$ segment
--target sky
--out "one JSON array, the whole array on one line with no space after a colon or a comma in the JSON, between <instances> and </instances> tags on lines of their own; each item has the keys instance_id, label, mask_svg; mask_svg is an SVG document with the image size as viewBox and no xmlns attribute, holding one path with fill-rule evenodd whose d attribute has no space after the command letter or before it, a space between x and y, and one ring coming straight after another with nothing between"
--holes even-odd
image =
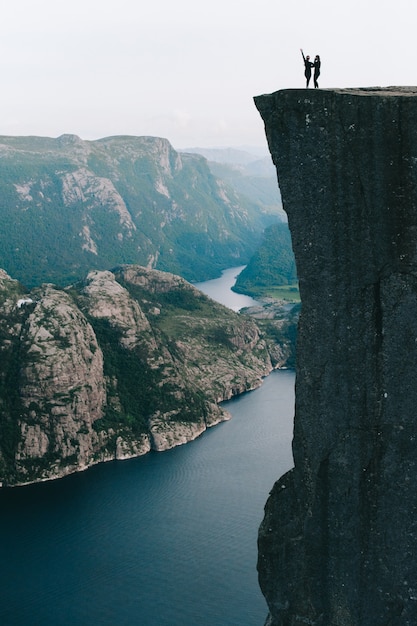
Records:
<instances>
[{"instance_id":1,"label":"sky","mask_svg":"<svg viewBox=\"0 0 417 626\"><path fill-rule=\"evenodd\" d=\"M55 137L65 133L72 133L89 140L115 135L149 135L167 138L177 150L186 147L266 146L262 121L253 103L253 96L283 89L304 87L303 65L300 48L313 57L319 53L322 62L320 88L417 85L416 41L417 5L414 0L352 0L342 3L331 0L285 0L57 0L0 0L0 135L33 135Z\"/></svg>"}]
</instances>

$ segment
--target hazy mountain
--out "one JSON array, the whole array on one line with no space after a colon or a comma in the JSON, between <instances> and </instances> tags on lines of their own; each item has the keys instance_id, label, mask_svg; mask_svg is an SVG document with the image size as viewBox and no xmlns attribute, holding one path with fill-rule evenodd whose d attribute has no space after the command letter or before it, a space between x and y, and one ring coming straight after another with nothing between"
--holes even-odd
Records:
<instances>
[{"instance_id":1,"label":"hazy mountain","mask_svg":"<svg viewBox=\"0 0 417 626\"><path fill-rule=\"evenodd\" d=\"M233 165L248 165L256 161L263 160L265 159L271 161L270 155L267 149L257 148L235 148L231 147L225 148L208 148L192 147L190 148L185 148L180 150L181 152L194 153L204 156L207 160L215 162Z\"/></svg>"},{"instance_id":2,"label":"hazy mountain","mask_svg":"<svg viewBox=\"0 0 417 626\"><path fill-rule=\"evenodd\" d=\"M210 169L213 175L227 182L237 193L249 198L255 203L260 205L264 210L278 212L281 219L285 221L287 217L282 209L282 203L277 181L276 171L269 153L265 150L263 155L261 149L251 151L231 148L187 148L186 151L202 155L208 160Z\"/></svg>"},{"instance_id":3,"label":"hazy mountain","mask_svg":"<svg viewBox=\"0 0 417 626\"><path fill-rule=\"evenodd\" d=\"M0 137L0 265L9 273L28 286L46 282L69 284L92 269L109 269L120 263L135 263L176 273L190 280L202 280L216 276L226 267L246 263L256 248L265 226L276 219L278 209L249 191L246 195L233 184L213 174L205 158L196 154L177 153L166 139L151 137L110 137L95 141L84 141L73 135L64 135L56 139L37 137Z\"/></svg>"}]
</instances>

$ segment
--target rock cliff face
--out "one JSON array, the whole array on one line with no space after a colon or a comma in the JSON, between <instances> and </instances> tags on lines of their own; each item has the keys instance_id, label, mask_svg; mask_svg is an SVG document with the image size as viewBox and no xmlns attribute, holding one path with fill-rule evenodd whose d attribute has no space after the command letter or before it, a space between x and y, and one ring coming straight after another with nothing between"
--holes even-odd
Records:
<instances>
[{"instance_id":1,"label":"rock cliff face","mask_svg":"<svg viewBox=\"0 0 417 626\"><path fill-rule=\"evenodd\" d=\"M73 135L64 135L56 139L40 137L0 137L0 265L12 276L30 287L49 282L67 285L81 279L92 269L109 269L120 263L133 263L182 275L189 280L202 280L219 275L223 268L246 263L256 248L265 226L276 220L279 208L248 197L223 180L213 175L206 160L199 155L176 152L166 139L154 137L110 137L95 141L84 141Z\"/></svg>"},{"instance_id":2,"label":"rock cliff face","mask_svg":"<svg viewBox=\"0 0 417 626\"><path fill-rule=\"evenodd\" d=\"M0 484L13 485L59 477L105 460L129 458L154 450L164 450L194 439L209 427L229 417L218 402L258 386L273 367L283 363L291 350L285 344L277 345L276 331L268 338L249 317L241 316L211 300L177 275L125 264L112 271L91 271L85 280L64 290L47 284L26 293L21 285L0 269Z\"/></svg>"},{"instance_id":3,"label":"rock cliff face","mask_svg":"<svg viewBox=\"0 0 417 626\"><path fill-rule=\"evenodd\" d=\"M295 467L274 485L259 533L259 580L270 609L268 625L372 626L417 624L417 382L417 88L377 88L354 90L286 90L254 99L262 116L292 234L302 301L298 335L295 431L293 445Z\"/></svg>"}]
</instances>

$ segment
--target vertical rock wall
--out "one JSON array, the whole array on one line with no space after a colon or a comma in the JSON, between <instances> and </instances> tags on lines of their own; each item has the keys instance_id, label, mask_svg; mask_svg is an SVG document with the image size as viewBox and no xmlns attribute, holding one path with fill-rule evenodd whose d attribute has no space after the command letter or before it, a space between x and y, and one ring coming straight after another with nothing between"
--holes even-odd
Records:
<instances>
[{"instance_id":1,"label":"vertical rock wall","mask_svg":"<svg viewBox=\"0 0 417 626\"><path fill-rule=\"evenodd\" d=\"M254 98L264 123L292 236L302 301L297 352L296 409L293 447L295 468L276 483L268 500L259 534L259 580L270 609L268 624L275 626L306 624L329 626L393 626L417 624L417 139L417 87L355 90L286 90Z\"/></svg>"}]
</instances>

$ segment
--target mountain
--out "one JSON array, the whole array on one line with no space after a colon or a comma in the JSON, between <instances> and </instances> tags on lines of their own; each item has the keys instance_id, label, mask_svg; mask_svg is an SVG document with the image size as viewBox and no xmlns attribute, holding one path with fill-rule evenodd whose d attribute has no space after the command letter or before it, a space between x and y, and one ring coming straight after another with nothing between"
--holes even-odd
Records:
<instances>
[{"instance_id":1,"label":"mountain","mask_svg":"<svg viewBox=\"0 0 417 626\"><path fill-rule=\"evenodd\" d=\"M237 191L231 184L213 175L205 158L195 154L181 154L175 151L167 140L153 137L110 137L94 141L84 141L73 135L64 135L56 139L41 137L0 137L0 265L11 275L30 287L46 282L66 285L81 278L92 269L109 269L120 263L131 263L173 272L195 281L215 277L226 267L246 263L257 245L265 226L277 219L277 209Z\"/></svg>"},{"instance_id":2,"label":"mountain","mask_svg":"<svg viewBox=\"0 0 417 626\"><path fill-rule=\"evenodd\" d=\"M186 151L199 154L206 158L213 175L227 182L236 192L250 199L265 211L279 214L280 219L286 221L286 215L283 211L279 189L277 185L276 171L270 156L267 152L263 153L258 150L252 152L230 148L190 148Z\"/></svg>"},{"instance_id":3,"label":"mountain","mask_svg":"<svg viewBox=\"0 0 417 626\"><path fill-rule=\"evenodd\" d=\"M179 150L182 152L199 154L203 156L209 161L232 165L249 166L253 163L262 160L271 163L271 169L270 174L275 174L270 155L266 148L235 148L231 147L225 148L215 148L192 147Z\"/></svg>"},{"instance_id":4,"label":"mountain","mask_svg":"<svg viewBox=\"0 0 417 626\"><path fill-rule=\"evenodd\" d=\"M211 300L182 278L172 274L133 265L122 265L111 271L91 271L85 279L63 289L48 283L28 291L0 269L0 484L13 485L59 477L108 459L121 459L144 454L150 450L164 450L194 439L209 427L229 417L219 405L221 401L258 386L272 368L284 365L294 352L288 324L283 320L263 322L262 331L251 317L238 314Z\"/></svg>"},{"instance_id":5,"label":"mountain","mask_svg":"<svg viewBox=\"0 0 417 626\"><path fill-rule=\"evenodd\" d=\"M292 248L291 235L287 223L280 223L269 226L265 231L263 239L258 249L250 260L248 264L239 275L233 288L236 292L250 295L256 298L266 295L278 295L284 291L279 288L284 285L286 291L292 289L293 296L298 299L297 275L294 255Z\"/></svg>"}]
</instances>

